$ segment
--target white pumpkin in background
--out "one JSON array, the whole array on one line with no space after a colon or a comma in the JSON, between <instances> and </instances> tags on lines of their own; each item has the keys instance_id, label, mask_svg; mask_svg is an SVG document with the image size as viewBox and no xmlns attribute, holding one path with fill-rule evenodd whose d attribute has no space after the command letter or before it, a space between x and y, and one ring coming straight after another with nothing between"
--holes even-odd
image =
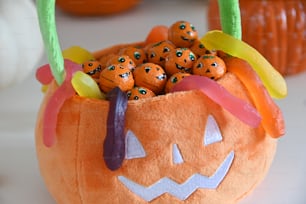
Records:
<instances>
[{"instance_id":1,"label":"white pumpkin in background","mask_svg":"<svg viewBox=\"0 0 306 204\"><path fill-rule=\"evenodd\" d=\"M43 45L38 24L38 20L35 6L33 1L29 0L0 0L0 89L4 88L22 81L29 75L36 66L42 55L43 51Z\"/></svg>"}]
</instances>

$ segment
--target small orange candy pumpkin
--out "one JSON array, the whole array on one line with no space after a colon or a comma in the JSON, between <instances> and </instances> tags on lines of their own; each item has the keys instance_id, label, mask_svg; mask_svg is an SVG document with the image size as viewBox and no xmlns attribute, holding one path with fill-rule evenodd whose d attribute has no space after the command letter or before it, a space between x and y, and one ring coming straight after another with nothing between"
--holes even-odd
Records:
<instances>
[{"instance_id":1,"label":"small orange candy pumpkin","mask_svg":"<svg viewBox=\"0 0 306 204\"><path fill-rule=\"evenodd\" d=\"M155 43L154 43L148 47L146 52L148 60L148 62L154 63L164 67L165 63L166 56L168 55L170 51L175 49L176 48L174 44L170 41L166 40L167 41L162 41Z\"/></svg>"},{"instance_id":2,"label":"small orange candy pumpkin","mask_svg":"<svg viewBox=\"0 0 306 204\"><path fill-rule=\"evenodd\" d=\"M170 92L174 85L178 83L180 81L187 76L188 76L192 75L188 73L183 73L179 72L174 74L168 79L168 80L165 87L165 92L168 93Z\"/></svg>"},{"instance_id":3,"label":"small orange candy pumpkin","mask_svg":"<svg viewBox=\"0 0 306 204\"><path fill-rule=\"evenodd\" d=\"M100 62L98 61L91 60L91 61L84 62L82 65L83 71L87 74L91 76L91 77L95 79L99 79L101 71L102 71L102 66Z\"/></svg>"},{"instance_id":4,"label":"small orange candy pumpkin","mask_svg":"<svg viewBox=\"0 0 306 204\"><path fill-rule=\"evenodd\" d=\"M132 72L135 69L136 65L134 61L127 55L121 54L123 55L117 54L119 55L110 55L108 60L106 61L106 65L107 67L111 65L118 64L131 70Z\"/></svg>"},{"instance_id":5,"label":"small orange candy pumpkin","mask_svg":"<svg viewBox=\"0 0 306 204\"><path fill-rule=\"evenodd\" d=\"M145 63L141 65L140 65L134 70L133 74L135 81L135 85L145 87L151 90L156 94L158 94L162 92L167 81L167 76L163 68L160 66L156 64L152 63Z\"/></svg>"},{"instance_id":6,"label":"small orange candy pumpkin","mask_svg":"<svg viewBox=\"0 0 306 204\"><path fill-rule=\"evenodd\" d=\"M199 40L196 40L190 48L191 51L198 57L205 54L217 55L217 51L213 50L209 50L205 48L204 44Z\"/></svg>"},{"instance_id":7,"label":"small orange candy pumpkin","mask_svg":"<svg viewBox=\"0 0 306 204\"><path fill-rule=\"evenodd\" d=\"M107 93L117 86L123 91L126 91L130 89L134 86L134 79L132 73L130 69L119 64L115 64L109 66L102 71L100 75L99 81L99 85L102 91L106 93Z\"/></svg>"},{"instance_id":8,"label":"small orange candy pumpkin","mask_svg":"<svg viewBox=\"0 0 306 204\"><path fill-rule=\"evenodd\" d=\"M146 98L150 98L155 96L154 92L147 88L143 87L137 87L137 86L133 88L127 92L128 99L131 100L137 100Z\"/></svg>"},{"instance_id":9,"label":"small orange candy pumpkin","mask_svg":"<svg viewBox=\"0 0 306 204\"><path fill-rule=\"evenodd\" d=\"M220 57L213 55L203 55L199 58L198 58L194 65L192 70L193 74L203 76L209 77L211 79L216 80L222 77L226 72L226 66L224 62Z\"/></svg>"},{"instance_id":10,"label":"small orange candy pumpkin","mask_svg":"<svg viewBox=\"0 0 306 204\"><path fill-rule=\"evenodd\" d=\"M178 72L187 73L191 73L193 65L196 60L196 56L195 55L190 49L186 48L177 48L175 49L170 51L166 58L165 67L165 69L168 75L172 75Z\"/></svg>"},{"instance_id":11,"label":"small orange candy pumpkin","mask_svg":"<svg viewBox=\"0 0 306 204\"><path fill-rule=\"evenodd\" d=\"M198 33L194 26L190 23L186 21L179 21L171 25L168 32L168 39L172 42L173 42L176 47L181 47L188 48L193 45L194 41L198 39Z\"/></svg>"},{"instance_id":12,"label":"small orange candy pumpkin","mask_svg":"<svg viewBox=\"0 0 306 204\"><path fill-rule=\"evenodd\" d=\"M147 59L145 51L142 48L133 46L129 46L125 48L122 48L119 53L121 55L125 55L129 56L130 59L134 62L136 66L146 62L146 58Z\"/></svg>"}]
</instances>

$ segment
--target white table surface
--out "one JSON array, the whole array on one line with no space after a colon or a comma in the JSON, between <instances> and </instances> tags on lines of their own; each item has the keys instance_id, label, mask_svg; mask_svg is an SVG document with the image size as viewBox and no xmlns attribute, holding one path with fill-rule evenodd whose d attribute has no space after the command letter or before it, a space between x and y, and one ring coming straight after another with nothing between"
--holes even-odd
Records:
<instances>
[{"instance_id":1,"label":"white table surface","mask_svg":"<svg viewBox=\"0 0 306 204\"><path fill-rule=\"evenodd\" d=\"M35 80L34 72L29 78L21 83L0 91L0 204L51 204L55 203L47 191L40 176L36 159L34 143L34 130L37 111L42 98L40 90L40 84ZM78 18L69 16L57 11L58 32L63 49L73 45L80 45L92 51L117 43L138 41L144 39L151 27L157 24L169 25L178 20L186 20L192 22L197 28L200 34L204 34L207 29L205 14L207 7L207 2L202 0L169 0L165 1L161 0L152 1L145 0L142 4L132 11L118 15L98 18ZM306 204L306 191L305 187L306 179L306 126L306 72L299 75L285 78L288 84L289 96L281 101L277 101L284 113L287 129L286 135L280 139L276 156L271 168L266 178L255 190L251 195L240 203L245 204ZM42 57L40 66L46 62L46 58Z\"/></svg>"}]
</instances>

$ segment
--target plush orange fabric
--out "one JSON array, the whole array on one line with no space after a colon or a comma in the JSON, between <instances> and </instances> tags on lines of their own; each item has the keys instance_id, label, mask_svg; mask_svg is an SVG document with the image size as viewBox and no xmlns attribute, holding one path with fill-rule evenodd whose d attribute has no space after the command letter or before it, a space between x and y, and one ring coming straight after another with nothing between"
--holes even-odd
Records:
<instances>
[{"instance_id":1,"label":"plush orange fabric","mask_svg":"<svg viewBox=\"0 0 306 204\"><path fill-rule=\"evenodd\" d=\"M256 128L252 128L243 123L199 91L178 92L137 101L128 101L125 130L132 130L141 142L147 154L145 158L124 160L122 167L115 171L110 171L106 166L103 159L103 143L106 133L106 124L108 112L109 102L105 100L91 99L74 96L65 102L58 116L56 144L50 148L45 147L42 140L42 117L45 105L56 86L51 85L45 97L38 115L36 130L36 140L37 154L41 173L47 187L58 204L86 204L101 203L105 204L142 203L147 203L131 192L118 180L118 176L124 176L142 185L149 186L163 177L168 177L181 184L194 173L199 173L210 176L214 173L229 152L234 151L235 155L233 162L226 176L217 189L199 189L183 202L166 193L150 202L154 204L167 204L171 203L198 204L202 203L217 204L223 203L232 204L245 197L265 176L272 162L276 148L276 140L266 134L262 126ZM203 138L206 121L209 114L214 115L219 126L224 139L220 142L207 146L203 146ZM234 95L252 103L245 87L233 74L228 73L217 82ZM185 162L181 164L173 164L171 148L174 143L179 146Z\"/></svg>"}]
</instances>

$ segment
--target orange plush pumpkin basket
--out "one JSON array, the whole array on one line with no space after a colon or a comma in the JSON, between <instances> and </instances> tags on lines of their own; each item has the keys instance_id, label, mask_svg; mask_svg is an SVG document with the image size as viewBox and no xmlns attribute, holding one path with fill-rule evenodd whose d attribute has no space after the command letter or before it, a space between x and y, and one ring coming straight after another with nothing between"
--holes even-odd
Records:
<instances>
[{"instance_id":1,"label":"orange plush pumpkin basket","mask_svg":"<svg viewBox=\"0 0 306 204\"><path fill-rule=\"evenodd\" d=\"M146 201L132 192L118 179L122 176L144 186L149 187L161 179L167 177L173 180L177 186L173 186L173 191L188 180L193 175L197 173L211 177L226 158L233 152L234 156L230 169L224 179L216 189L197 189L186 201L181 201L174 196L166 193L155 199L151 203L165 204L172 203L233 203L241 199L246 195L263 179L269 168L274 156L277 140L267 136L262 128L250 128L199 92L181 92L153 98L148 100L133 101L129 102L126 115L126 129L132 131L137 137L146 152L146 157L125 160L118 171L110 171L103 162L103 143L106 133L106 122L109 105L108 101L86 99L75 96L65 102L58 116L57 131L57 143L51 148L44 146L42 139L42 115L45 103L53 90L49 89L38 119L36 134L37 153L41 172L49 191L58 203L146 203ZM218 123L223 137L221 142L205 146L203 142L206 123L209 116L213 116ZM229 74L219 82L232 92L249 101L247 91L233 74ZM179 164L174 164L172 153L174 144L178 145L185 163ZM188 112L181 107L188 107Z\"/></svg>"},{"instance_id":2,"label":"orange plush pumpkin basket","mask_svg":"<svg viewBox=\"0 0 306 204\"><path fill-rule=\"evenodd\" d=\"M193 204L198 203L218 204L223 203L236 203L250 193L265 176L272 162L276 150L277 138L284 133L283 120L281 113L248 63L236 57L224 58L228 70L225 75L216 81L201 76L187 77L173 88L175 92L139 100L131 100L126 103L126 111L119 111L125 118L114 116L112 99L108 100L84 97L76 94L70 83L73 73L68 69L78 64L65 60L66 78L61 82L54 76L55 80L51 80L50 67L44 66L44 74L38 70L37 75L40 81L49 85L37 117L36 136L36 149L41 174L49 191L57 203L89 204L96 203L154 203L158 204L179 203ZM124 157L117 167L112 168L107 161L121 157L116 148L111 149L112 159L104 155L108 147L106 141L111 131L119 131L123 130L123 146ZM117 53L124 45L119 45L94 53L95 57L101 59L110 53ZM228 99L241 104L231 107L223 103ZM244 80L237 67L246 75L255 78ZM212 91L225 94L217 100ZM44 8L48 2L39 1L38 8ZM115 107L121 107L123 102L117 99ZM55 50L53 46L50 65L55 56ZM45 138L50 134L54 133L54 138ZM249 116L260 120L250 121ZM45 30L42 22L41 26L43 34ZM237 113L239 109L244 109L241 114ZM203 82L206 87L198 87ZM40 18L47 14L41 12ZM55 103L57 108L51 111ZM52 38L52 31L47 36ZM144 45L147 41L136 44ZM64 96L68 92L72 93L68 96ZM110 143L118 143L116 139ZM256 108L261 115L257 115ZM108 123L113 119L114 123ZM43 79L42 75L48 76Z\"/></svg>"}]
</instances>

